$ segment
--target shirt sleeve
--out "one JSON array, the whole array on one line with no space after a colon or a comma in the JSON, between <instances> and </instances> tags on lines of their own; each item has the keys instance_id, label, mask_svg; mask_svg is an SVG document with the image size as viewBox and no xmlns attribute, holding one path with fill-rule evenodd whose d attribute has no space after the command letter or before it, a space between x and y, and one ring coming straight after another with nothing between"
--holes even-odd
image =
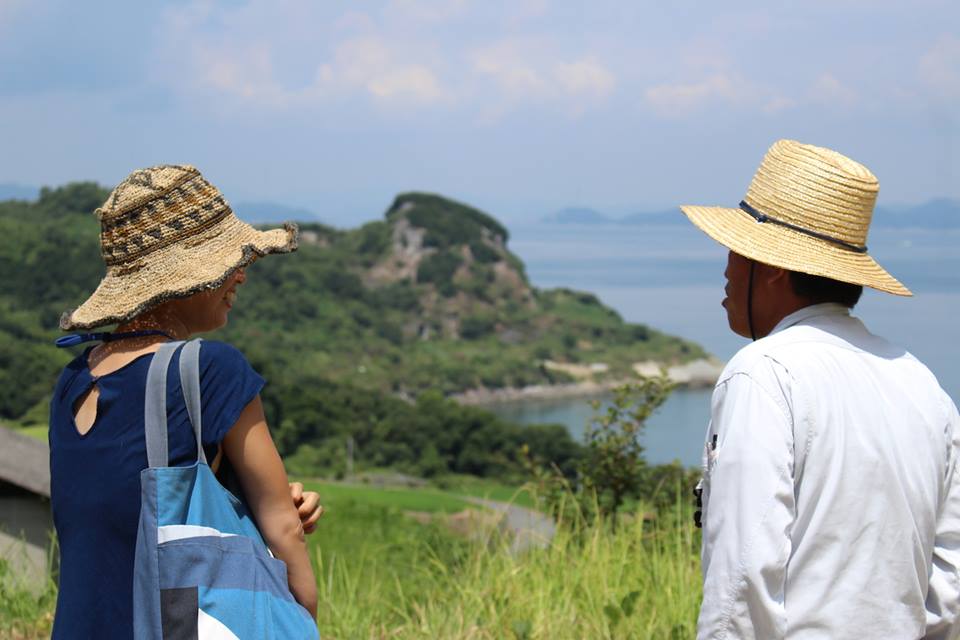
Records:
<instances>
[{"instance_id":1,"label":"shirt sleeve","mask_svg":"<svg viewBox=\"0 0 960 640\"><path fill-rule=\"evenodd\" d=\"M946 432L950 446L950 456L946 477L944 498L937 522L928 591L925 603L926 613L926 632L924 638L930 640L957 638L960 634L960 460L960 417L955 406L948 399L950 416Z\"/></svg>"},{"instance_id":2,"label":"shirt sleeve","mask_svg":"<svg viewBox=\"0 0 960 640\"><path fill-rule=\"evenodd\" d=\"M216 341L203 341L200 351L200 386L202 405L202 438L205 449L211 448L213 453L236 422L244 408L257 396L265 383L264 379L254 370L240 351L231 345Z\"/></svg>"},{"instance_id":3,"label":"shirt sleeve","mask_svg":"<svg viewBox=\"0 0 960 640\"><path fill-rule=\"evenodd\" d=\"M756 373L736 373L718 385L714 393L711 424L707 437L704 481L703 546L702 550L703 600L698 621L698 639L719 638L783 638L786 631L784 596L787 563L791 552L790 532L796 516L793 483L793 429L787 404L769 366Z\"/></svg>"}]
</instances>

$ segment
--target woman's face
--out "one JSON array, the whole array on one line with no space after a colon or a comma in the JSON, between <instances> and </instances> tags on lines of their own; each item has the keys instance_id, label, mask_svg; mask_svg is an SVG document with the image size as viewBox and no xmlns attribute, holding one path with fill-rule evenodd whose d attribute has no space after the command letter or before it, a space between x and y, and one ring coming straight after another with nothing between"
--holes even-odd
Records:
<instances>
[{"instance_id":1,"label":"woman's face","mask_svg":"<svg viewBox=\"0 0 960 640\"><path fill-rule=\"evenodd\" d=\"M246 280L244 268L238 268L219 288L199 292L187 298L171 301L171 309L192 334L210 331L226 326L228 319L228 315L236 300L237 290Z\"/></svg>"}]
</instances>

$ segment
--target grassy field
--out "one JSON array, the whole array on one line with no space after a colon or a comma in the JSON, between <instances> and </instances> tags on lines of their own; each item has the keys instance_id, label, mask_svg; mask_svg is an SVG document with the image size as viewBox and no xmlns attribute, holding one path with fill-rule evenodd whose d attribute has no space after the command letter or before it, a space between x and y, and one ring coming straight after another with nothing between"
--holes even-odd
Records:
<instances>
[{"instance_id":1,"label":"grassy field","mask_svg":"<svg viewBox=\"0 0 960 640\"><path fill-rule=\"evenodd\" d=\"M695 634L695 620L700 597L698 556L699 540L683 501L677 503L676 512L652 521L627 517L616 531L601 523L564 522L550 547L512 556L505 541L494 533L478 541L454 535L440 522L423 524L405 516L403 511L427 511L442 515L458 511L465 507L464 494L506 497L507 487L466 481L446 492L433 489L386 489L362 485L306 483L321 494L327 510L316 533L308 538L320 589L319 625L323 637L347 640L414 639L467 639L692 638ZM55 591L53 587L38 597L16 589L0 565L0 639L42 638L48 636Z\"/></svg>"},{"instance_id":2,"label":"grassy field","mask_svg":"<svg viewBox=\"0 0 960 640\"><path fill-rule=\"evenodd\" d=\"M25 587L19 576L15 575L5 561L0 558L0 640L37 640L50 637L56 596L56 585L52 579L39 591L34 588Z\"/></svg>"},{"instance_id":3,"label":"grassy field","mask_svg":"<svg viewBox=\"0 0 960 640\"><path fill-rule=\"evenodd\" d=\"M371 486L362 484L351 484L316 481L304 481L305 488L318 492L322 497L322 502L327 509L324 521L329 521L328 516L336 517L336 511L345 509L349 514L360 508L381 508L388 511L392 509L403 511L439 512L448 513L460 511L468 506L467 502L458 496L448 492L427 488L419 489Z\"/></svg>"},{"instance_id":4,"label":"grassy field","mask_svg":"<svg viewBox=\"0 0 960 640\"><path fill-rule=\"evenodd\" d=\"M434 481L440 486L452 493L459 495L477 497L506 502L529 508L535 508L536 502L532 494L525 488L505 485L496 481L472 476L446 476Z\"/></svg>"},{"instance_id":5,"label":"grassy field","mask_svg":"<svg viewBox=\"0 0 960 640\"><path fill-rule=\"evenodd\" d=\"M47 425L36 425L34 426L24 427L16 430L19 433L25 435L47 442L48 438L48 429Z\"/></svg>"},{"instance_id":6,"label":"grassy field","mask_svg":"<svg viewBox=\"0 0 960 640\"><path fill-rule=\"evenodd\" d=\"M480 543L453 542L441 531L423 532L396 547L378 528L361 548L353 546L351 556L338 555L321 533L312 546L318 562L321 607L320 626L323 637L344 639L427 638L460 639L693 638L700 596L697 534L687 519L686 509L678 506L678 524L662 526L639 518L627 519L616 531L600 523L580 523L562 526L550 547L513 556L505 542L494 536Z\"/></svg>"},{"instance_id":7,"label":"grassy field","mask_svg":"<svg viewBox=\"0 0 960 640\"><path fill-rule=\"evenodd\" d=\"M675 512L652 522L630 517L615 531L600 523L565 523L550 547L515 556L495 533L477 543L453 536L440 524L421 525L401 515L407 510L449 513L463 504L457 494L510 499L518 490L485 482L462 479L445 494L437 490L391 489L309 482L308 487L320 492L328 511L310 542L321 592L320 627L324 638L356 639L415 638L479 639L510 638L693 638L700 595L698 550L699 539L684 501L676 503ZM524 500L532 504L533 496L521 491Z\"/></svg>"}]
</instances>

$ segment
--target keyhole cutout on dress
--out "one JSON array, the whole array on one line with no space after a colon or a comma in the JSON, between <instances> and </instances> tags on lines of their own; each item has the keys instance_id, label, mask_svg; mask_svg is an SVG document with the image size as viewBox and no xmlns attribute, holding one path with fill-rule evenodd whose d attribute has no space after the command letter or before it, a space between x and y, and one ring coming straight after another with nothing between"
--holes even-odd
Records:
<instances>
[{"instance_id":1,"label":"keyhole cutout on dress","mask_svg":"<svg viewBox=\"0 0 960 640\"><path fill-rule=\"evenodd\" d=\"M92 428L97 418L98 406L100 391L95 381L91 386L74 404L74 421L77 432L82 436L87 434Z\"/></svg>"}]
</instances>

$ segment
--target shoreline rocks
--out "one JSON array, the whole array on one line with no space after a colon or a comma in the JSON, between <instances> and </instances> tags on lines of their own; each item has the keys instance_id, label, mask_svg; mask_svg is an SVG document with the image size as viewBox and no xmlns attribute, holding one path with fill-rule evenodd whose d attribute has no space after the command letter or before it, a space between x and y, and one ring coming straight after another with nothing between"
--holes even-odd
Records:
<instances>
[{"instance_id":1,"label":"shoreline rocks","mask_svg":"<svg viewBox=\"0 0 960 640\"><path fill-rule=\"evenodd\" d=\"M582 380L575 382L550 385L534 385L523 387L489 389L483 388L470 390L449 396L462 405L483 405L516 402L530 400L556 400L574 398L588 398L602 396L618 386L636 381L636 379L628 378L613 380ZM714 385L725 364L713 358L695 360L688 363L666 367L668 377L680 387L695 389L709 388ZM634 363L633 368L638 376L658 375L664 364L653 361Z\"/></svg>"}]
</instances>

